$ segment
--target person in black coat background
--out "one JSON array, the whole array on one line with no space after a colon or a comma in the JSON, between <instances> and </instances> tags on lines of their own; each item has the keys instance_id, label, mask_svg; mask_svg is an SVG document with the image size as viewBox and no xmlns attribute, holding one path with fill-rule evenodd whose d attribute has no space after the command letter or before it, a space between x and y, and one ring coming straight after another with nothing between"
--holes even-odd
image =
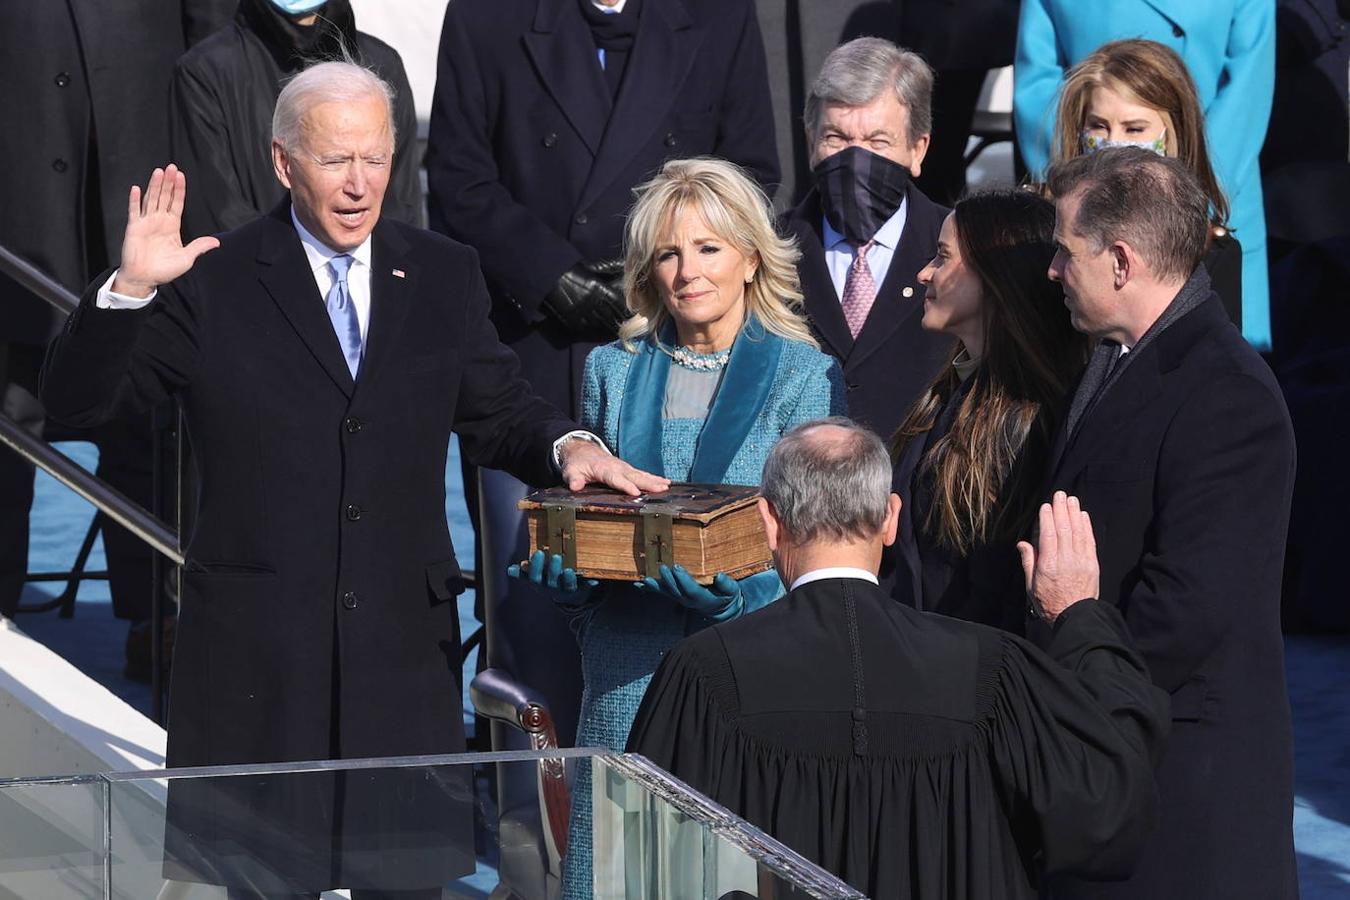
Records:
<instances>
[{"instance_id":1,"label":"person in black coat background","mask_svg":"<svg viewBox=\"0 0 1350 900\"><path fill-rule=\"evenodd\" d=\"M1053 167L1049 185L1056 198L1056 255L1049 274L1062 284L1075 328L1100 339L1051 451L1046 489L1075 493L1092 517L1101 565L1101 599L1119 606L1156 684L1171 694L1173 729L1159 775L1163 804L1162 822L1133 878L1118 885L1057 884L1054 896L1103 898L1176 897L1281 900L1298 896L1292 837L1293 798L1291 728L1280 629L1280 588L1295 466L1293 430L1281 391L1268 367L1229 321L1202 265L1210 214L1207 196L1183 162L1131 148L1103 150Z\"/></svg>"},{"instance_id":2,"label":"person in black coat background","mask_svg":"<svg viewBox=\"0 0 1350 900\"><path fill-rule=\"evenodd\" d=\"M0 218L0 245L38 267L75 293L115 257L126 217L125 186L165 159L169 148L166 107L173 65L188 41L197 38L217 20L219 0L133 0L114 6L94 0L72 0L62 3L0 3L0 119L11 132L0 184L6 207ZM41 438L46 421L36 385L45 344L61 328L61 313L0 272L0 386L5 414ZM0 614L12 615L19 602L28 562L28 519L33 497L34 468L8 449L0 450ZM149 415L137 420L109 424L87 435L100 446L98 475L147 508L151 498L151 440ZM145 620L150 612L152 550L111 522L105 528L114 612L120 619ZM139 671L129 666L128 673L149 678L148 640Z\"/></svg>"},{"instance_id":3,"label":"person in black coat background","mask_svg":"<svg viewBox=\"0 0 1350 900\"><path fill-rule=\"evenodd\" d=\"M274 211L224 235L179 243L185 178L173 167L155 172L145 193L135 189L120 267L92 284L48 354L42 397L57 418L88 426L179 395L197 456L201 494L186 557L169 720L168 763L185 766L450 753L463 750L457 596L463 584L444 515L444 474L450 433L457 433L468 456L541 484L564 479L576 490L595 477L630 493L669 485L619 462L530 389L487 319L489 301L473 251L434 233L379 218L393 147L388 87L369 71L343 62L310 68L289 83L279 98L272 154L278 178L291 193ZM416 864L394 851L367 873L306 841L315 828L333 827L332 803L294 804L284 789L274 809L247 807L276 830L248 831L240 866L265 868L290 891L336 886L420 888L435 884L462 859ZM228 849L230 804L176 804L170 794L172 832L194 848ZM351 842L354 857L410 839L384 817L351 814L345 822L377 843ZM392 816L437 792L391 790L381 813ZM213 883L250 883L242 879L192 867L184 876Z\"/></svg>"},{"instance_id":4,"label":"person in black coat background","mask_svg":"<svg viewBox=\"0 0 1350 900\"><path fill-rule=\"evenodd\" d=\"M821 347L841 361L847 386L850 416L886 437L892 434L903 415L950 356L951 338L921 329L922 305L917 273L936 254L938 233L948 210L931 202L909 180L919 174L929 141L932 71L920 57L880 38L860 38L843 45L827 56L806 103L805 124L817 186L785 217L784 228L797 238L801 253L799 272L808 316Z\"/></svg>"},{"instance_id":5,"label":"person in black coat background","mask_svg":"<svg viewBox=\"0 0 1350 900\"><path fill-rule=\"evenodd\" d=\"M1072 328L1059 286L1044 277L1054 253L1054 207L1050 202L1022 189L977 193L958 203L943 225L937 255L917 276L925 288L923 328L958 337L960 348L909 413L892 439L896 491L902 499L900 535L882 563L883 585L890 581L894 598L910 606L1023 633L1026 599L1015 543L1033 521L1049 448L1063 410L1062 400L1081 373L1088 353L1088 340Z\"/></svg>"},{"instance_id":6,"label":"person in black coat background","mask_svg":"<svg viewBox=\"0 0 1350 900\"><path fill-rule=\"evenodd\" d=\"M635 186L649 179L667 158L714 155L738 164L771 192L779 171L762 42L751 0L457 0L445 10L426 163L431 227L477 249L493 300L492 319L506 344L520 356L523 374L540 396L576 415L586 355L600 342L612 340L627 314L620 286L623 229ZM479 519L488 661L541 693L550 706L562 741L571 743L580 701L581 679L574 638L549 599L519 580L506 580L505 568L526 558L524 523L514 504L529 488L503 473L485 470L465 476L471 511L482 487Z\"/></svg>"},{"instance_id":7,"label":"person in black coat background","mask_svg":"<svg viewBox=\"0 0 1350 900\"><path fill-rule=\"evenodd\" d=\"M399 53L380 40L357 30L349 0L330 0L300 17L284 13L268 0L241 0L233 21L180 57L174 70L170 98L171 156L193 182L184 215L185 236L219 233L253 220L279 203L285 192L273 174L270 153L271 116L283 81L313 62L343 58L345 52L375 71L395 88L396 145L390 188L384 207L385 217L414 225L422 224L422 202L417 153L417 123L413 97Z\"/></svg>"}]
</instances>

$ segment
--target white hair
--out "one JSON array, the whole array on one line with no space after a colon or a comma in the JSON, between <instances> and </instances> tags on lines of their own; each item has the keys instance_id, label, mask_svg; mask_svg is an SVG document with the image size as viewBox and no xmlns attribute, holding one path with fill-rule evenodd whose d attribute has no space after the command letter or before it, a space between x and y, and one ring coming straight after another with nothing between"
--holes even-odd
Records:
<instances>
[{"instance_id":1,"label":"white hair","mask_svg":"<svg viewBox=\"0 0 1350 900\"><path fill-rule=\"evenodd\" d=\"M292 154L298 146L303 119L314 106L327 102L352 103L376 96L384 100L391 141L397 140L393 111L394 90L390 84L368 68L349 61L332 61L315 64L303 70L287 82L277 100L272 121L272 139Z\"/></svg>"}]
</instances>

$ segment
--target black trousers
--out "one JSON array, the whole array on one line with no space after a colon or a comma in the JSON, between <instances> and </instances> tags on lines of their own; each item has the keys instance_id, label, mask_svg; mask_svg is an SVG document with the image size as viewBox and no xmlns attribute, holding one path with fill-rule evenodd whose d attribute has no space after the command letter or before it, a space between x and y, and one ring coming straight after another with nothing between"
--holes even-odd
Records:
<instances>
[{"instance_id":1,"label":"black trousers","mask_svg":"<svg viewBox=\"0 0 1350 900\"><path fill-rule=\"evenodd\" d=\"M21 597L27 571L29 548L29 520L34 492L35 468L11 449L0 446L0 614L12 617ZM96 475L148 509L152 495L152 439L148 415L131 420L113 422L79 435L99 445L99 461ZM150 616L152 550L122 527L108 522L103 532L114 612L119 619L142 620ZM0 396L5 414L38 438L45 435L45 415L38 397L38 380L45 349L35 344L0 343Z\"/></svg>"}]
</instances>

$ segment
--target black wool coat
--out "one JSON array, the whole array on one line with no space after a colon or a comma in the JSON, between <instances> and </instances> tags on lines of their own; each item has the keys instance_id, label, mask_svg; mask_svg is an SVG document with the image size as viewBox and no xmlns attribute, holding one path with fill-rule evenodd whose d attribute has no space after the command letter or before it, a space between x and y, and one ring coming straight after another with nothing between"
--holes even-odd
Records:
<instances>
[{"instance_id":1,"label":"black wool coat","mask_svg":"<svg viewBox=\"0 0 1350 900\"><path fill-rule=\"evenodd\" d=\"M851 335L826 263L823 242L823 217L819 196L815 189L784 218L783 231L795 237L802 252L798 267L807 313L821 348L840 360L846 382L849 415L889 439L915 401L950 358L954 339L922 329L924 286L917 281L917 274L936 254L939 230L949 210L930 201L914 186L909 187L906 224L871 311L856 340Z\"/></svg>"},{"instance_id":2,"label":"black wool coat","mask_svg":"<svg viewBox=\"0 0 1350 900\"><path fill-rule=\"evenodd\" d=\"M271 121L283 81L301 70L303 60L296 55L294 38L277 20L281 17L268 0L245 0L234 21L185 53L173 70L169 114L173 160L187 173L189 188L183 221L186 239L225 231L251 221L277 204L287 192L274 175L271 153ZM389 186L383 202L382 217L420 226L423 218L417 151L417 119L412 93L399 53L379 39L356 31L347 0L329 0L323 14L333 19L356 56L394 87L393 121L397 135Z\"/></svg>"},{"instance_id":3,"label":"black wool coat","mask_svg":"<svg viewBox=\"0 0 1350 900\"><path fill-rule=\"evenodd\" d=\"M1281 390L1268 367L1232 325L1214 293L1143 346L1082 420L1071 438L1052 451L1048 489L1077 495L1092 519L1101 566L1101 599L1119 607L1156 684L1171 694L1172 734L1159 774L1163 805L1161 822L1132 880L1113 885L1058 885L1055 897L1294 898L1297 894L1292 835L1292 744L1280 625L1280 591L1295 465L1294 435Z\"/></svg>"},{"instance_id":4,"label":"black wool coat","mask_svg":"<svg viewBox=\"0 0 1350 900\"><path fill-rule=\"evenodd\" d=\"M488 301L474 252L439 235L383 220L373 232L371 320L359 382L353 385L286 204L223 237L221 244L141 311L96 309L96 283L49 351L42 396L53 417L85 427L173 395L180 397L200 474L199 507L189 541L172 682L168 761L174 766L440 753L463 750L457 596L463 587L444 512L444 474L450 431L458 432L468 457L534 483L554 483L551 442L575 426L530 393L513 353L501 345L487 319Z\"/></svg>"},{"instance_id":5,"label":"black wool coat","mask_svg":"<svg viewBox=\"0 0 1350 900\"><path fill-rule=\"evenodd\" d=\"M578 262L619 258L633 188L650 177L667 158L715 155L739 164L763 185L776 184L779 170L763 47L751 0L646 0L619 94L611 99L596 57L596 46L576 0L460 0L449 5L443 25L426 163L430 227L477 248L494 301L493 318L505 342L519 353L526 376L542 397L567 410L579 402L582 368L592 343L577 340L539 313L539 304L564 272Z\"/></svg>"},{"instance_id":6,"label":"black wool coat","mask_svg":"<svg viewBox=\"0 0 1350 900\"><path fill-rule=\"evenodd\" d=\"M0 174L4 211L0 216L0 244L37 266L72 291L78 292L98 270L117 257L126 218L128 187L145 182L152 168L170 160L166 102L174 63L185 47L185 37L213 11L208 0L129 0L114 4L93 0L0 4L0 122L6 123L5 164ZM60 327L62 317L54 309L0 273L0 340L44 345Z\"/></svg>"}]
</instances>

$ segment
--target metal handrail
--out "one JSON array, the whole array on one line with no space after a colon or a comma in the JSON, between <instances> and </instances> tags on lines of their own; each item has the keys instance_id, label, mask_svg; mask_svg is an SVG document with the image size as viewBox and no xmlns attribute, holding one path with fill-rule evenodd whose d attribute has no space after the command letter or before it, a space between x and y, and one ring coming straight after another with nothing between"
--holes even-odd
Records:
<instances>
[{"instance_id":1,"label":"metal handrail","mask_svg":"<svg viewBox=\"0 0 1350 900\"><path fill-rule=\"evenodd\" d=\"M0 268L13 279L59 311L67 315L73 313L79 304L79 297L32 263L0 245Z\"/></svg>"},{"instance_id":2,"label":"metal handrail","mask_svg":"<svg viewBox=\"0 0 1350 900\"><path fill-rule=\"evenodd\" d=\"M176 533L136 503L89 472L59 451L29 433L7 416L0 412L0 441L90 502L110 518L126 528L141 540L178 565L185 562Z\"/></svg>"}]
</instances>

